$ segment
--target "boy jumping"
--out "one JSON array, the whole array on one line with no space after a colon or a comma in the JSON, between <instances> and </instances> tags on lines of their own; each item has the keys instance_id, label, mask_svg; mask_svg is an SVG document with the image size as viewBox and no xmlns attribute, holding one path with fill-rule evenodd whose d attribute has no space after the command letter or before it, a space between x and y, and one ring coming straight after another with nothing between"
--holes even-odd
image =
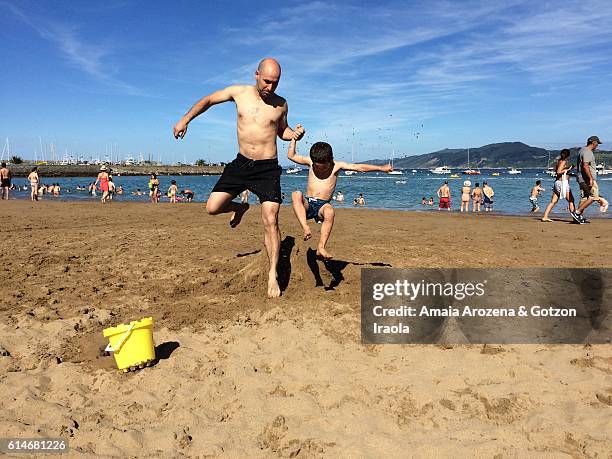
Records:
<instances>
[{"instance_id":1,"label":"boy jumping","mask_svg":"<svg viewBox=\"0 0 612 459\"><path fill-rule=\"evenodd\" d=\"M304 231L304 240L310 239L312 235L310 228L307 223L308 219L313 219L317 222L322 222L320 238L316 253L320 257L331 260L332 256L325 248L331 233L334 221L335 211L330 203L336 186L338 175L341 170L351 170L361 172L377 171L388 172L393 170L390 164L383 166L379 166L364 164L353 164L340 161L334 161L332 147L324 142L318 142L312 145L310 152L310 157L301 156L296 154L296 140L292 139L288 151L288 159L298 164L304 165L309 167L307 190L306 196L300 191L293 191L292 196L292 203L294 212Z\"/></svg>"}]
</instances>

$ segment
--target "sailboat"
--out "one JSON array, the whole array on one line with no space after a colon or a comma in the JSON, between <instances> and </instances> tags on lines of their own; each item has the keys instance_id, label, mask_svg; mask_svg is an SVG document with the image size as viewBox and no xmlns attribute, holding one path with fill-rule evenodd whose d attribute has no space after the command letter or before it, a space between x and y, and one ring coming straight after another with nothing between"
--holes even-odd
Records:
<instances>
[{"instance_id":1,"label":"sailboat","mask_svg":"<svg viewBox=\"0 0 612 459\"><path fill-rule=\"evenodd\" d=\"M442 174L451 174L452 172L452 170L446 166L439 166L432 169L430 169L429 172L435 174L441 175Z\"/></svg>"},{"instance_id":2,"label":"sailboat","mask_svg":"<svg viewBox=\"0 0 612 459\"><path fill-rule=\"evenodd\" d=\"M552 177L556 177L556 169L551 166L550 165L550 151L548 151L547 170L544 172L548 175Z\"/></svg>"},{"instance_id":3,"label":"sailboat","mask_svg":"<svg viewBox=\"0 0 612 459\"><path fill-rule=\"evenodd\" d=\"M357 173L357 171L350 170L346 170L345 169L344 174L348 176L353 175ZM354 142L352 143L351 152L351 163L354 163Z\"/></svg>"},{"instance_id":4,"label":"sailboat","mask_svg":"<svg viewBox=\"0 0 612 459\"><path fill-rule=\"evenodd\" d=\"M469 156L470 150L468 147L467 151L468 159L467 158L468 169L464 170L462 173L466 175L479 175L482 173L478 170L475 170L470 168L470 163Z\"/></svg>"},{"instance_id":5,"label":"sailboat","mask_svg":"<svg viewBox=\"0 0 612 459\"><path fill-rule=\"evenodd\" d=\"M388 174L393 175L403 175L403 172L400 170L393 170L388 173ZM394 149L393 149L390 163L392 168L393 168L394 154Z\"/></svg>"},{"instance_id":6,"label":"sailboat","mask_svg":"<svg viewBox=\"0 0 612 459\"><path fill-rule=\"evenodd\" d=\"M7 157L7 162L11 159L10 146L9 139L7 136L5 144L3 148L2 155L0 158L2 160L4 160L4 157L6 151Z\"/></svg>"}]
</instances>

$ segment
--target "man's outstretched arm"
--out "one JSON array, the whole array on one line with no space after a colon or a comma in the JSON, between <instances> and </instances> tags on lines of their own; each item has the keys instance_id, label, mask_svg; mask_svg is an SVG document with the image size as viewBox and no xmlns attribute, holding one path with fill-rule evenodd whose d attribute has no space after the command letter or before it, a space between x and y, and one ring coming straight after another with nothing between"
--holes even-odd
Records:
<instances>
[{"instance_id":1,"label":"man's outstretched arm","mask_svg":"<svg viewBox=\"0 0 612 459\"><path fill-rule=\"evenodd\" d=\"M233 100L235 96L240 90L240 86L230 86L210 94L204 97L194 104L190 110L178 121L174 127L173 132L175 139L184 138L187 131L188 124L195 118L206 111L212 106L221 103Z\"/></svg>"}]
</instances>

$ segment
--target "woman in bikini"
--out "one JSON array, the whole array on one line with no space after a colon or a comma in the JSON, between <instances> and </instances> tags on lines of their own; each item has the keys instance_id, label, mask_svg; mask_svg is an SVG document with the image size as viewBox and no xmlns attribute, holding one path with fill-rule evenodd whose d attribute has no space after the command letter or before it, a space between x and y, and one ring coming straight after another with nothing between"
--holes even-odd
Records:
<instances>
[{"instance_id":1,"label":"woman in bikini","mask_svg":"<svg viewBox=\"0 0 612 459\"><path fill-rule=\"evenodd\" d=\"M465 180L463 184L462 190L461 205L460 211L463 212L464 210L464 205L465 207L465 212L469 212L469 207L471 188L471 183L469 180Z\"/></svg>"},{"instance_id":2,"label":"woman in bikini","mask_svg":"<svg viewBox=\"0 0 612 459\"><path fill-rule=\"evenodd\" d=\"M482 191L480 187L479 188L479 183L476 183L474 188L472 192L472 211L475 212L480 212L481 210L482 195Z\"/></svg>"},{"instance_id":3,"label":"woman in bikini","mask_svg":"<svg viewBox=\"0 0 612 459\"><path fill-rule=\"evenodd\" d=\"M31 172L28 177L29 182L30 180L31 192L31 200L34 201L38 201L38 190L39 180L38 171L37 166L33 167Z\"/></svg>"},{"instance_id":4,"label":"woman in bikini","mask_svg":"<svg viewBox=\"0 0 612 459\"><path fill-rule=\"evenodd\" d=\"M159 181L156 176L156 174L151 174L151 178L149 182L149 183L151 202L156 203L160 202L159 201L159 197L158 193L159 189Z\"/></svg>"}]
</instances>

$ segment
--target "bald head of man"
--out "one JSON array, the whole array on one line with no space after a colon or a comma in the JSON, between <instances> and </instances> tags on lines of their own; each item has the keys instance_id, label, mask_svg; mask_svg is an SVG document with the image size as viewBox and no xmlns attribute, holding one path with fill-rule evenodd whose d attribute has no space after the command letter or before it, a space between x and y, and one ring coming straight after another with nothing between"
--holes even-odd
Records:
<instances>
[{"instance_id":1,"label":"bald head of man","mask_svg":"<svg viewBox=\"0 0 612 459\"><path fill-rule=\"evenodd\" d=\"M279 63L273 58L266 58L260 61L258 68L255 73L256 85L257 90L261 98L265 100L275 93L275 91L281 76L281 68Z\"/></svg>"}]
</instances>

